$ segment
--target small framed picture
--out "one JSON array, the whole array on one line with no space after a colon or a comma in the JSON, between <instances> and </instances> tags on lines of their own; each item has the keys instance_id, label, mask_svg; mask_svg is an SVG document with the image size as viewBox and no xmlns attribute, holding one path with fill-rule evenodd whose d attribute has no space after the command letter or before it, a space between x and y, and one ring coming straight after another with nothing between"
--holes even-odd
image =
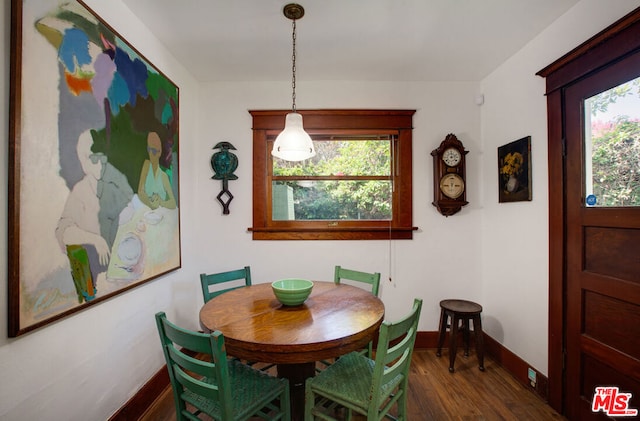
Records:
<instances>
[{"instance_id":1,"label":"small framed picture","mask_svg":"<svg viewBox=\"0 0 640 421\"><path fill-rule=\"evenodd\" d=\"M508 202L527 201L532 201L531 160L531 137L528 136L499 147L498 148L498 177L499 199L500 203Z\"/></svg>"}]
</instances>

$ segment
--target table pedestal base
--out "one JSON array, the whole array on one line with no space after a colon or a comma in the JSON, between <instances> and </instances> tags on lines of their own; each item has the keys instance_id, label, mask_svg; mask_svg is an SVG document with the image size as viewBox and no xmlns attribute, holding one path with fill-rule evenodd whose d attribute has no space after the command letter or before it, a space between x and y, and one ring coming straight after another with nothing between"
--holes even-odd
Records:
<instances>
[{"instance_id":1,"label":"table pedestal base","mask_svg":"<svg viewBox=\"0 0 640 421\"><path fill-rule=\"evenodd\" d=\"M315 375L315 362L310 363L290 364L278 364L277 369L278 377L289 379L290 391L291 409L292 421L300 421L304 419L305 387L305 383L306 379Z\"/></svg>"}]
</instances>

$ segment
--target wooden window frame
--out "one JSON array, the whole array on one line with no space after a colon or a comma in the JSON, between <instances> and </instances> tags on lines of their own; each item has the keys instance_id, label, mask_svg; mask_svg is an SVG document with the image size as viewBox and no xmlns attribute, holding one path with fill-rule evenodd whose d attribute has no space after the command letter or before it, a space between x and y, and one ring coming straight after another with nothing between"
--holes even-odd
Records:
<instances>
[{"instance_id":1,"label":"wooden window frame","mask_svg":"<svg viewBox=\"0 0 640 421\"><path fill-rule=\"evenodd\" d=\"M412 239L413 231L418 228L412 226L412 117L416 110L296 110L303 115L305 130L310 134L364 134L381 133L395 135L396 139L393 143L392 156L394 160L393 189L393 208L391 220L341 221L272 221L271 216L271 180L268 169L273 167L269 139L274 137L283 130L286 115L291 110L250 110L253 120L253 226L249 228L255 240L371 240Z\"/></svg>"}]
</instances>

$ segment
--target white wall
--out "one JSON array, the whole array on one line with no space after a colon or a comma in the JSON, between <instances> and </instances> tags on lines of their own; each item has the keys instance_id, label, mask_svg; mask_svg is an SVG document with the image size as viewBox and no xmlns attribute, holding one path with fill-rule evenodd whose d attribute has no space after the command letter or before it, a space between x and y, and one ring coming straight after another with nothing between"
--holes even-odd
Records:
<instances>
[{"instance_id":1,"label":"white wall","mask_svg":"<svg viewBox=\"0 0 640 421\"><path fill-rule=\"evenodd\" d=\"M1 305L0 320L0 420L105 420L120 408L163 364L153 316L157 311L164 310L173 319L193 328L197 328L197 311L201 298L194 285L197 275L190 269L195 267L193 258L194 234L197 230L193 212L195 207L195 190L188 187L195 176L194 166L182 165L180 169L184 188L181 195L182 219L182 269L41 329L14 339L7 339L7 317L6 304ZM188 144L198 137L197 124L198 89L193 78L159 43L128 9L118 0L108 1L92 0L86 2L133 45L180 87L181 145L187 145L180 150L182 163L194 161L194 149ZM2 100L0 104L0 130L8 134L9 97L10 3L6 0L0 9L1 33L4 58L0 67ZM0 238L0 303L7 303L7 172L3 170L0 185ZM0 150L0 163L4 169L8 164L7 141ZM46 254L36 258L47 259Z\"/></svg>"},{"instance_id":2,"label":"white wall","mask_svg":"<svg viewBox=\"0 0 640 421\"><path fill-rule=\"evenodd\" d=\"M548 351L548 215L547 138L545 80L534 74L640 5L639 0L621 0L605 2L597 0L583 0L575 6L501 66L481 83L486 102L481 111L482 131L481 171L483 178L483 223L480 242L484 253L480 272L483 283L481 298L484 308L483 328L492 337L543 373L547 375ZM532 175L533 201L498 204L497 147L526 136L532 136Z\"/></svg>"},{"instance_id":3,"label":"white wall","mask_svg":"<svg viewBox=\"0 0 640 421\"><path fill-rule=\"evenodd\" d=\"M480 178L478 161L480 120L480 111L473 101L478 89L478 83L395 83L302 81L297 84L297 109L340 108L392 108L417 109L413 121L413 202L414 225L420 228L411 240L383 241L253 241L247 229L252 224L252 138L250 109L288 108L291 84L284 82L243 83L216 83L203 86L201 96L201 137L198 141L197 183L199 191L196 217L201 222L198 243L208 244L198 250L197 271L225 270L250 264L254 282L269 282L283 277L302 276L320 280L332 280L334 265L339 264L350 268L382 272L381 297L385 303L388 317L392 319L404 314L415 296L424 299L420 329L436 331L439 312L438 300L449 297L465 297L475 300L480 299L480 198L478 191ZM432 206L433 192L431 151L438 146L448 133L455 133L470 152L468 156L469 205L453 217L445 218ZM239 157L238 180L229 182L229 188L235 198L230 204L230 215L222 216L222 210L215 198L221 187L220 181L211 180L212 171L208 164L212 146L223 140L231 142L238 150L233 152ZM464 258L462 265L456 257ZM392 282L387 281L391 272Z\"/></svg>"},{"instance_id":4,"label":"white wall","mask_svg":"<svg viewBox=\"0 0 640 421\"><path fill-rule=\"evenodd\" d=\"M180 87L182 269L17 339L6 339L6 312L0 312L0 420L35 419L104 420L124 404L163 364L153 318L155 311L166 310L170 318L187 327L197 328L198 310L202 302L196 274L251 264L255 282L267 282L281 277L301 275L315 279L331 279L334 264L382 272L383 278L381 293L391 319L404 313L415 296L425 299L420 330L436 331L440 298L464 297L483 303L486 332L541 371L546 372L547 306L547 282L546 119L543 80L533 73L638 5L638 1L618 0L611 2L584 0L481 83L394 83L298 81L297 108L414 108L414 224L420 228L413 240L383 241L254 242L246 229L251 225L251 119L248 109L289 108L290 86L289 82L197 84L119 0L90 0L88 4ZM433 207L431 152L448 133L455 133L468 149L468 205L457 215L444 219ZM529 134L533 140L534 199L531 203L497 204L496 147ZM223 139L237 146L239 180L229 183L235 198L226 217L215 198L222 186L211 178L209 163L213 145ZM9 51L10 8L7 0L0 12L4 58L0 71L4 101L0 102L0 128L8 133ZM6 240L0 243L0 302L7 302ZM7 185L2 182L0 220L6 221ZM508 246L505 236L520 232L523 242ZM487 102L481 108L473 104L481 86ZM0 149L0 163L7 167L7 147ZM0 237L7 239L6 223L0 225ZM466 259L461 265L455 256Z\"/></svg>"}]
</instances>

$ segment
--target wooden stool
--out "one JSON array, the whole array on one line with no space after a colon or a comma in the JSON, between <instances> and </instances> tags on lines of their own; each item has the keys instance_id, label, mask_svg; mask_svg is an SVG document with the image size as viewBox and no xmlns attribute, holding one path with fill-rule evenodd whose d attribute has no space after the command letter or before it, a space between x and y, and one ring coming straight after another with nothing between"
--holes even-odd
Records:
<instances>
[{"instance_id":1,"label":"wooden stool","mask_svg":"<svg viewBox=\"0 0 640 421\"><path fill-rule=\"evenodd\" d=\"M449 371L453 373L457 349L457 337L459 324L462 320L465 346L465 356L469 356L469 320L473 320L473 328L475 335L476 352L479 364L480 371L484 371L484 361L483 338L481 319L482 306L471 301L452 299L440 301L441 312L438 345L436 355L440 357L449 318L451 318L450 331L450 348L449 346L450 360Z\"/></svg>"}]
</instances>

